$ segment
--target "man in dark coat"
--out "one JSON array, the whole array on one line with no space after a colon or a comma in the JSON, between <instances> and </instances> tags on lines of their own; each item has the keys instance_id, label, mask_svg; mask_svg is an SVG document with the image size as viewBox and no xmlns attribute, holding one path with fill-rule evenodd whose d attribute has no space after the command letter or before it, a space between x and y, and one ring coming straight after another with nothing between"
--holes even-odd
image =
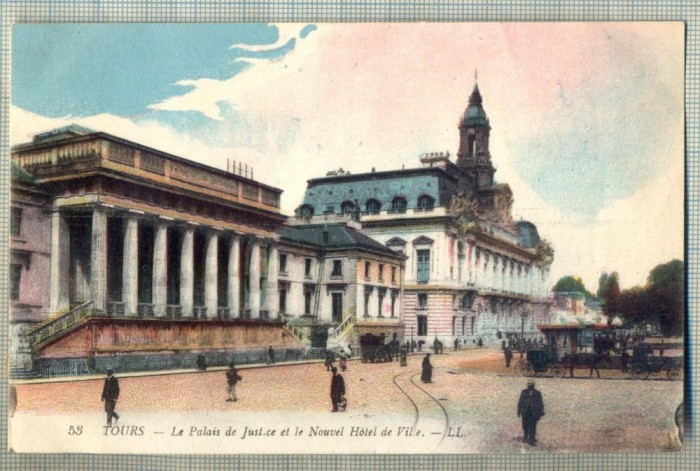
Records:
<instances>
[{"instance_id":1,"label":"man in dark coat","mask_svg":"<svg viewBox=\"0 0 700 471\"><path fill-rule=\"evenodd\" d=\"M505 356L506 367L509 368L510 366L511 361L513 357L513 353L511 347L507 345L504 352Z\"/></svg>"},{"instance_id":2,"label":"man in dark coat","mask_svg":"<svg viewBox=\"0 0 700 471\"><path fill-rule=\"evenodd\" d=\"M421 381L425 383L432 383L432 370L433 368L430 362L430 353L426 353L426 355L423 360L422 364L422 368Z\"/></svg>"},{"instance_id":3,"label":"man in dark coat","mask_svg":"<svg viewBox=\"0 0 700 471\"><path fill-rule=\"evenodd\" d=\"M621 358L621 371L624 372L628 372L629 353L628 353L626 349L622 351Z\"/></svg>"},{"instance_id":4,"label":"man in dark coat","mask_svg":"<svg viewBox=\"0 0 700 471\"><path fill-rule=\"evenodd\" d=\"M332 412L338 412L338 404L341 399L345 394L345 386L343 376L337 373L337 368L332 366L331 371L333 375L332 377L331 384L330 395L332 403Z\"/></svg>"},{"instance_id":5,"label":"man in dark coat","mask_svg":"<svg viewBox=\"0 0 700 471\"><path fill-rule=\"evenodd\" d=\"M275 364L275 355L272 346L269 346L268 351L267 365L268 364Z\"/></svg>"},{"instance_id":6,"label":"man in dark coat","mask_svg":"<svg viewBox=\"0 0 700 471\"><path fill-rule=\"evenodd\" d=\"M544 407L541 393L535 389L535 381L529 380L527 384L527 388L522 391L519 399L517 411L518 417L522 417L522 425L524 433L524 440L533 446L537 444L536 435L536 429L537 423L544 414Z\"/></svg>"},{"instance_id":7,"label":"man in dark coat","mask_svg":"<svg viewBox=\"0 0 700 471\"><path fill-rule=\"evenodd\" d=\"M237 382L243 379L241 377L237 372L234 362L232 361L229 366L229 368L226 373L227 381L227 391L228 395L227 402L233 402L237 401L236 388Z\"/></svg>"},{"instance_id":8,"label":"man in dark coat","mask_svg":"<svg viewBox=\"0 0 700 471\"><path fill-rule=\"evenodd\" d=\"M119 384L117 378L113 376L113 370L109 368L106 372L107 376L103 389L101 399L105 404L105 411L107 415L107 425L112 426L112 417L118 422L119 416L115 411L115 408L120 392Z\"/></svg>"}]
</instances>

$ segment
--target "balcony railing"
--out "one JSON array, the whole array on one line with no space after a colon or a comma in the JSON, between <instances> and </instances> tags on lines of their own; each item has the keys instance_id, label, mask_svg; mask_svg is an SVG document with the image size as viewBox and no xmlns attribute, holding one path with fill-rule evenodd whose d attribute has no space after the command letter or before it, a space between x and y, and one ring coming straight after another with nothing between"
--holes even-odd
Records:
<instances>
[{"instance_id":1,"label":"balcony railing","mask_svg":"<svg viewBox=\"0 0 700 471\"><path fill-rule=\"evenodd\" d=\"M207 307L205 306L194 306L193 309L193 317L196 319L207 319Z\"/></svg>"},{"instance_id":2,"label":"balcony railing","mask_svg":"<svg viewBox=\"0 0 700 471\"><path fill-rule=\"evenodd\" d=\"M153 304L149 303L139 303L137 307L137 312L139 317L155 317L154 306Z\"/></svg>"},{"instance_id":3,"label":"balcony railing","mask_svg":"<svg viewBox=\"0 0 700 471\"><path fill-rule=\"evenodd\" d=\"M178 305L167 305L166 309L166 313L167 317L172 318L181 318L182 316L182 306Z\"/></svg>"},{"instance_id":4,"label":"balcony railing","mask_svg":"<svg viewBox=\"0 0 700 471\"><path fill-rule=\"evenodd\" d=\"M118 301L107 301L107 307L106 312L108 316L121 317L125 316L125 303Z\"/></svg>"},{"instance_id":5,"label":"balcony railing","mask_svg":"<svg viewBox=\"0 0 700 471\"><path fill-rule=\"evenodd\" d=\"M228 319L232 316L230 316L231 309L227 307L219 307L217 310L217 318L220 319Z\"/></svg>"}]
</instances>

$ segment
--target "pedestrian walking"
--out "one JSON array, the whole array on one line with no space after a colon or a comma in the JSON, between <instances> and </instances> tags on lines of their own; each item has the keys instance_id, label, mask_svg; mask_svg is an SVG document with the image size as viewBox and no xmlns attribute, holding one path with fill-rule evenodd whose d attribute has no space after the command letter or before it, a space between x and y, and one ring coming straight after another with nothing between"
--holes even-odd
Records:
<instances>
[{"instance_id":1,"label":"pedestrian walking","mask_svg":"<svg viewBox=\"0 0 700 471\"><path fill-rule=\"evenodd\" d=\"M238 373L236 369L233 361L232 360L226 373L227 383L227 393L228 395L227 402L233 402L237 401L236 388L237 383L243 379Z\"/></svg>"},{"instance_id":2,"label":"pedestrian walking","mask_svg":"<svg viewBox=\"0 0 700 471\"><path fill-rule=\"evenodd\" d=\"M479 337L477 345L479 346L477 347L483 347L483 342L481 337Z\"/></svg>"},{"instance_id":3,"label":"pedestrian walking","mask_svg":"<svg viewBox=\"0 0 700 471\"><path fill-rule=\"evenodd\" d=\"M344 350L340 352L339 361L339 366L341 370L342 371L346 371L347 367L347 355L345 351Z\"/></svg>"},{"instance_id":4,"label":"pedestrian walking","mask_svg":"<svg viewBox=\"0 0 700 471\"><path fill-rule=\"evenodd\" d=\"M545 415L543 401L541 393L536 389L534 380L527 381L527 388L522 391L519 400L517 410L517 415L522 418L522 424L524 435L524 441L533 446L537 445L536 432L537 422Z\"/></svg>"},{"instance_id":5,"label":"pedestrian walking","mask_svg":"<svg viewBox=\"0 0 700 471\"><path fill-rule=\"evenodd\" d=\"M114 418L115 422L119 420L119 416L115 411L116 404L120 393L120 389L118 379L112 374L114 373L112 369L108 369L106 372L107 376L104 383L101 399L105 404L105 411L107 415L107 426L112 426L112 419Z\"/></svg>"},{"instance_id":6,"label":"pedestrian walking","mask_svg":"<svg viewBox=\"0 0 700 471\"><path fill-rule=\"evenodd\" d=\"M622 351L621 356L621 371L624 372L628 372L629 354L626 349Z\"/></svg>"},{"instance_id":7,"label":"pedestrian walking","mask_svg":"<svg viewBox=\"0 0 700 471\"><path fill-rule=\"evenodd\" d=\"M333 367L334 356L332 351L331 350L327 350L326 352L326 356L324 364L327 369L327 371L331 371Z\"/></svg>"},{"instance_id":8,"label":"pedestrian walking","mask_svg":"<svg viewBox=\"0 0 700 471\"><path fill-rule=\"evenodd\" d=\"M432 370L433 368L430 362L430 353L426 353L426 354L422 362L422 368L421 381L424 383L432 383Z\"/></svg>"},{"instance_id":9,"label":"pedestrian walking","mask_svg":"<svg viewBox=\"0 0 700 471\"><path fill-rule=\"evenodd\" d=\"M592 378L593 371L595 370L598 380L600 377L600 373L597 366L598 362L602 359L602 355L596 355L590 359L590 367L589 378Z\"/></svg>"},{"instance_id":10,"label":"pedestrian walking","mask_svg":"<svg viewBox=\"0 0 700 471\"><path fill-rule=\"evenodd\" d=\"M269 346L267 354L267 364L274 364L275 362L275 354L273 349L272 346Z\"/></svg>"},{"instance_id":11,"label":"pedestrian walking","mask_svg":"<svg viewBox=\"0 0 700 471\"><path fill-rule=\"evenodd\" d=\"M337 368L332 366L331 371L333 375L331 381L330 395L332 404L332 412L338 412L338 407L340 402L345 402L344 396L345 394L345 385L343 376L337 373Z\"/></svg>"},{"instance_id":12,"label":"pedestrian walking","mask_svg":"<svg viewBox=\"0 0 700 471\"><path fill-rule=\"evenodd\" d=\"M505 357L506 367L509 368L513 357L513 353L511 347L507 346L504 351Z\"/></svg>"}]
</instances>

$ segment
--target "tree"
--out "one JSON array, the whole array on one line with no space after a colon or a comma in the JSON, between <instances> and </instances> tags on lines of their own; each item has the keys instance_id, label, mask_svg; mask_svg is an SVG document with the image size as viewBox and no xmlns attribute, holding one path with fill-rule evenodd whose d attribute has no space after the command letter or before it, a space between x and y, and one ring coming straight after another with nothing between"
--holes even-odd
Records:
<instances>
[{"instance_id":1,"label":"tree","mask_svg":"<svg viewBox=\"0 0 700 471\"><path fill-rule=\"evenodd\" d=\"M584 294L588 297L592 297L592 295L586 288L581 278L577 276L568 275L560 278L555 285L552 290L555 292L576 292Z\"/></svg>"},{"instance_id":2,"label":"tree","mask_svg":"<svg viewBox=\"0 0 700 471\"><path fill-rule=\"evenodd\" d=\"M612 317L617 308L617 303L620 296L619 277L617 272L612 272L609 276L601 293L603 313L608 317Z\"/></svg>"},{"instance_id":3,"label":"tree","mask_svg":"<svg viewBox=\"0 0 700 471\"><path fill-rule=\"evenodd\" d=\"M603 272L599 278L598 284L598 288L596 294L596 296L600 299L602 299L606 286L610 279L610 274L606 273L608 272Z\"/></svg>"},{"instance_id":4,"label":"tree","mask_svg":"<svg viewBox=\"0 0 700 471\"><path fill-rule=\"evenodd\" d=\"M647 280L647 287L649 306L658 317L660 327L664 335L679 335L683 333L684 327L685 292L684 287L684 262L675 259L665 264L657 265L650 273Z\"/></svg>"}]
</instances>

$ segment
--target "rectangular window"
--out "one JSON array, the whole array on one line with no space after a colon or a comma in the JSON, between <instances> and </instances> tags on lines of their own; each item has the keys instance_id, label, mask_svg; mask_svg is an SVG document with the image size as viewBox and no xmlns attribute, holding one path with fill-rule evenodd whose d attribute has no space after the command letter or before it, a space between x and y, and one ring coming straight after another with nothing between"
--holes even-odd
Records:
<instances>
[{"instance_id":1,"label":"rectangular window","mask_svg":"<svg viewBox=\"0 0 700 471\"><path fill-rule=\"evenodd\" d=\"M311 276L311 269L312 261L310 258L306 258L305 261L305 277L310 278Z\"/></svg>"},{"instance_id":2,"label":"rectangular window","mask_svg":"<svg viewBox=\"0 0 700 471\"><path fill-rule=\"evenodd\" d=\"M466 335L466 318L464 317L462 318L461 327L461 335Z\"/></svg>"},{"instance_id":3,"label":"rectangular window","mask_svg":"<svg viewBox=\"0 0 700 471\"><path fill-rule=\"evenodd\" d=\"M332 293L332 322L341 322L343 314L343 303L342 298L343 294L339 292L337 293Z\"/></svg>"},{"instance_id":4,"label":"rectangular window","mask_svg":"<svg viewBox=\"0 0 700 471\"><path fill-rule=\"evenodd\" d=\"M378 277L379 281L384 281L384 275L383 277L384 268L384 264L379 264L378 267Z\"/></svg>"},{"instance_id":5,"label":"rectangular window","mask_svg":"<svg viewBox=\"0 0 700 471\"><path fill-rule=\"evenodd\" d=\"M11 283L10 290L11 300L15 301L20 299L20 289L22 269L22 265L18 264L12 264L10 268Z\"/></svg>"},{"instance_id":6,"label":"rectangular window","mask_svg":"<svg viewBox=\"0 0 700 471\"><path fill-rule=\"evenodd\" d=\"M340 260L334 260L333 263L333 267L332 271L331 276L342 276L342 261Z\"/></svg>"},{"instance_id":7,"label":"rectangular window","mask_svg":"<svg viewBox=\"0 0 700 471\"><path fill-rule=\"evenodd\" d=\"M418 308L421 309L427 309L428 303L428 295L425 293L418 293Z\"/></svg>"},{"instance_id":8,"label":"rectangular window","mask_svg":"<svg viewBox=\"0 0 700 471\"><path fill-rule=\"evenodd\" d=\"M365 290L364 295L364 309L363 313L364 317L368 317L369 315L369 301L371 293L371 291L367 290Z\"/></svg>"},{"instance_id":9,"label":"rectangular window","mask_svg":"<svg viewBox=\"0 0 700 471\"><path fill-rule=\"evenodd\" d=\"M430 263L430 250L417 250L417 279L418 283L426 283L429 281Z\"/></svg>"},{"instance_id":10,"label":"rectangular window","mask_svg":"<svg viewBox=\"0 0 700 471\"><path fill-rule=\"evenodd\" d=\"M395 317L395 313L396 297L397 296L393 295L391 297L391 316L392 318Z\"/></svg>"},{"instance_id":11,"label":"rectangular window","mask_svg":"<svg viewBox=\"0 0 700 471\"><path fill-rule=\"evenodd\" d=\"M312 292L311 290L305 290L304 293L304 313L305 315L309 315L311 314Z\"/></svg>"},{"instance_id":12,"label":"rectangular window","mask_svg":"<svg viewBox=\"0 0 700 471\"><path fill-rule=\"evenodd\" d=\"M279 254L279 272L282 273L286 273L287 269L287 254L281 254L283 253Z\"/></svg>"},{"instance_id":13,"label":"rectangular window","mask_svg":"<svg viewBox=\"0 0 700 471\"><path fill-rule=\"evenodd\" d=\"M22 214L23 210L20 208L13 207L11 213L11 236L20 236L21 232Z\"/></svg>"},{"instance_id":14,"label":"rectangular window","mask_svg":"<svg viewBox=\"0 0 700 471\"><path fill-rule=\"evenodd\" d=\"M453 316L452 321L452 335L455 336L456 334L457 321L457 317L455 316Z\"/></svg>"},{"instance_id":15,"label":"rectangular window","mask_svg":"<svg viewBox=\"0 0 700 471\"><path fill-rule=\"evenodd\" d=\"M378 317L383 317L383 302L385 294L381 292L379 292L378 295Z\"/></svg>"},{"instance_id":16,"label":"rectangular window","mask_svg":"<svg viewBox=\"0 0 700 471\"><path fill-rule=\"evenodd\" d=\"M370 262L366 260L364 268L364 273L365 279L370 279L370 267L371 269Z\"/></svg>"},{"instance_id":17,"label":"rectangular window","mask_svg":"<svg viewBox=\"0 0 700 471\"><path fill-rule=\"evenodd\" d=\"M417 317L417 335L420 336L427 336L428 334L428 321L427 316L421 315Z\"/></svg>"},{"instance_id":18,"label":"rectangular window","mask_svg":"<svg viewBox=\"0 0 700 471\"><path fill-rule=\"evenodd\" d=\"M286 313L286 304L287 290L285 289L280 289L279 292L279 313L282 314Z\"/></svg>"},{"instance_id":19,"label":"rectangular window","mask_svg":"<svg viewBox=\"0 0 700 471\"><path fill-rule=\"evenodd\" d=\"M396 271L397 271L395 266L392 266L391 269L391 282L394 283L396 282Z\"/></svg>"}]
</instances>

